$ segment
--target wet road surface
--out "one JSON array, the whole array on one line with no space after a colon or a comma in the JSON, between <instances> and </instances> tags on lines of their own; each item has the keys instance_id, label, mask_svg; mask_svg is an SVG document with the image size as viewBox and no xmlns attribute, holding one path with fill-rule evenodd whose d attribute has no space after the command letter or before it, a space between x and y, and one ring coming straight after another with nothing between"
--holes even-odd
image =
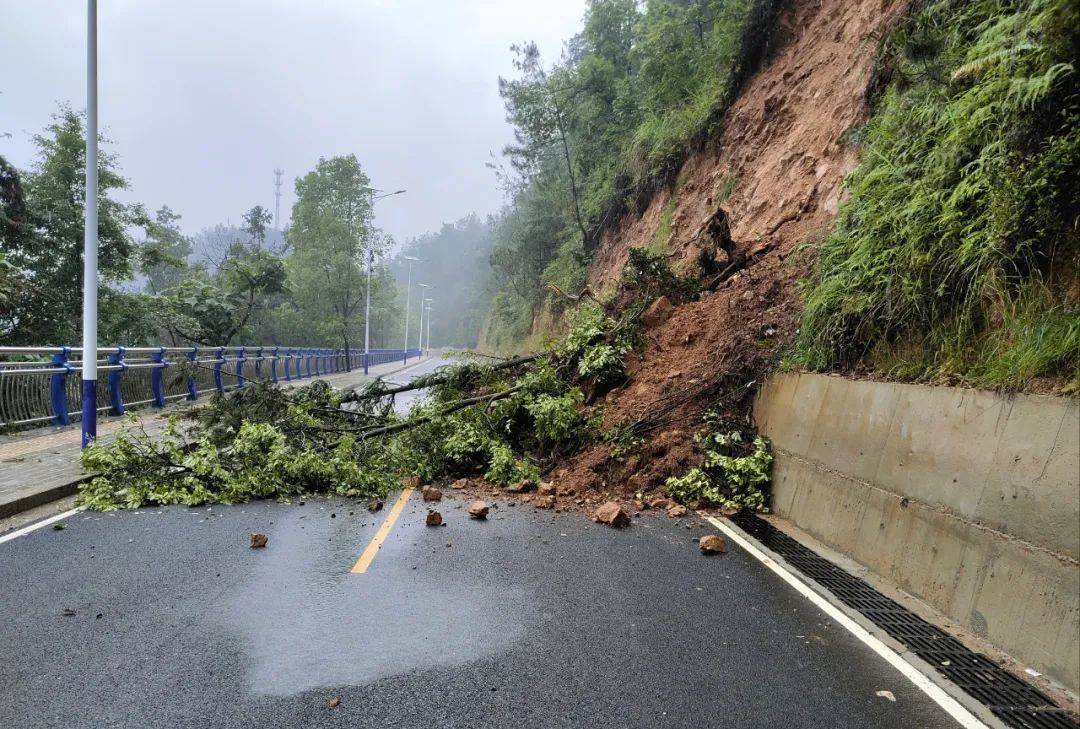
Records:
<instances>
[{"instance_id":1,"label":"wet road surface","mask_svg":"<svg viewBox=\"0 0 1080 729\"><path fill-rule=\"evenodd\" d=\"M365 574L349 572L390 509L372 515L353 500L316 498L290 505L262 502L234 507L145 509L134 512L75 514L61 531L46 527L0 544L0 727L902 727L954 726L944 712L865 645L835 625L780 578L735 546L725 556L703 557L692 541L713 529L708 523L647 513L622 532L594 524L580 514L547 512L500 502L485 523L467 519L462 498L438 505L448 525L426 528L420 495L414 493ZM247 535L257 530L270 536L266 550L249 549ZM876 694L891 691L895 702Z\"/></svg>"}]
</instances>

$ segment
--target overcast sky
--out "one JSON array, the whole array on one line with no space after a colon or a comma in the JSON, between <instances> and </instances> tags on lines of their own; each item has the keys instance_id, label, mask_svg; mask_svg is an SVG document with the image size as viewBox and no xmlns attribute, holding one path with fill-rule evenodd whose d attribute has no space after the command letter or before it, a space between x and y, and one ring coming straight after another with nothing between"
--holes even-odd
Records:
<instances>
[{"instance_id":1,"label":"overcast sky","mask_svg":"<svg viewBox=\"0 0 1080 729\"><path fill-rule=\"evenodd\" d=\"M259 203L273 211L273 168L284 168L282 216L292 207L294 178L311 169L320 156L355 153L377 188L409 192L377 203L378 224L399 239L431 230L470 211L494 212L502 197L486 161L511 138L497 90L497 76L512 74L510 43L536 39L548 60L558 56L562 42L579 30L586 0L99 0L100 118L133 188L127 199L143 202L152 210L166 203L183 216L183 227L190 233L219 222L238 222L244 210ZM0 0L0 134L0 153L21 169L33 162L30 136L42 130L61 101L85 107L85 0Z\"/></svg>"}]
</instances>

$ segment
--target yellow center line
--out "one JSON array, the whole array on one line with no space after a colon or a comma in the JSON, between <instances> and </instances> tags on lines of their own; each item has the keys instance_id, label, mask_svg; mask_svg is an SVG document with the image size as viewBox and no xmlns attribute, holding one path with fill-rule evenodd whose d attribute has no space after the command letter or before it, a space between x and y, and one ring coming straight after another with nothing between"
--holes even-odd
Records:
<instances>
[{"instance_id":1,"label":"yellow center line","mask_svg":"<svg viewBox=\"0 0 1080 729\"><path fill-rule=\"evenodd\" d=\"M403 510L409 497L414 489L410 488L404 488L379 529L365 549L354 566L352 567L351 572L356 574L365 573L381 547L383 542L389 534L395 522Z\"/></svg>"}]
</instances>

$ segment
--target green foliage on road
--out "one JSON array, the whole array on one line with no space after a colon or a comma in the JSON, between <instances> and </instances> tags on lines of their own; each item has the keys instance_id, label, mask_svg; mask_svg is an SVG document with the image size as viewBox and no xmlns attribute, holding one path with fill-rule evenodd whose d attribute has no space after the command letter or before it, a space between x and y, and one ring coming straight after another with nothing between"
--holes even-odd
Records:
<instances>
[{"instance_id":1,"label":"green foliage on road","mask_svg":"<svg viewBox=\"0 0 1080 729\"><path fill-rule=\"evenodd\" d=\"M79 504L105 510L159 504L239 503L256 498L286 498L303 493L322 492L365 497L384 494L406 477L417 476L425 481L477 475L505 486L523 480L537 481L554 463L600 435L599 416L586 405L586 391L596 394L618 382L624 367L623 360L637 339L633 316L615 321L594 307L584 307L566 338L551 353L512 369L470 362L445 368L414 383L427 388L429 396L401 418L393 412L393 399L378 382L359 392L342 393L319 381L294 391L259 382L214 398L183 421L174 418L162 436L151 437L139 428L126 432L109 445L95 445L84 451L83 466L97 476L80 487Z\"/></svg>"},{"instance_id":2,"label":"green foliage on road","mask_svg":"<svg viewBox=\"0 0 1080 729\"><path fill-rule=\"evenodd\" d=\"M769 483L773 457L767 441L760 436L753 436L724 422L722 418L714 413L707 413L704 417L708 429L695 436L695 441L704 454L702 465L690 469L684 476L667 478L666 487L669 495L680 502L702 501L711 506L737 510L746 508L760 511L767 506L766 488Z\"/></svg>"},{"instance_id":3,"label":"green foliage on road","mask_svg":"<svg viewBox=\"0 0 1080 729\"><path fill-rule=\"evenodd\" d=\"M935 0L924 2L887 40L878 65L885 82L872 120L853 137L861 140L862 162L846 183L851 198L843 205L835 230L822 245L817 267L806 289L806 306L795 362L819 370L867 363L896 376L919 379L956 378L978 385L1018 387L1039 376L1059 376L1075 381L1080 353L1080 304L1075 283L1080 266L1080 68L1080 8L1070 0Z\"/></svg>"}]
</instances>

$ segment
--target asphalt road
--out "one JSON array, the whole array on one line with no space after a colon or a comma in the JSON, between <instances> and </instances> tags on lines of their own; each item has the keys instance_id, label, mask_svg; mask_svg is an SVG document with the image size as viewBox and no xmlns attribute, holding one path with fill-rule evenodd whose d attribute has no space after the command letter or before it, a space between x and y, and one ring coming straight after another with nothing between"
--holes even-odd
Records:
<instances>
[{"instance_id":1,"label":"asphalt road","mask_svg":"<svg viewBox=\"0 0 1080 729\"><path fill-rule=\"evenodd\" d=\"M262 502L236 507L146 509L119 513L79 513L67 519L63 531L45 527L0 544L0 727L599 727L953 727L942 710L865 645L844 631L769 570L734 545L726 555L702 557L692 540L714 528L698 519L677 521L647 512L625 531L611 530L574 513L559 514L499 503L486 523L468 520L461 499L440 504L447 526L425 527L425 507L414 493L365 574L349 572L390 509L373 515L349 499L316 499L290 505ZM270 536L266 550L249 549L247 535L256 530ZM890 690L896 702L876 694Z\"/></svg>"}]
</instances>

